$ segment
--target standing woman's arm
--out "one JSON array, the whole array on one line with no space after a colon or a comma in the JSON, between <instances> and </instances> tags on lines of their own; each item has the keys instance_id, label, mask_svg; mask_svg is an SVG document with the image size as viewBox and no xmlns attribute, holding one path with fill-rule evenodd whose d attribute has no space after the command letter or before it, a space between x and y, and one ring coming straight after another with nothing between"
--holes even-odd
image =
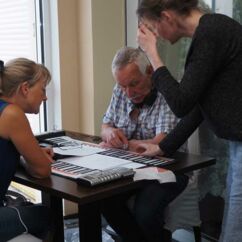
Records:
<instances>
[{"instance_id":1,"label":"standing woman's arm","mask_svg":"<svg viewBox=\"0 0 242 242\"><path fill-rule=\"evenodd\" d=\"M150 156L161 155L170 156L185 143L190 136L196 129L200 125L203 120L203 117L199 108L195 107L187 116L180 120L180 121L172 131L164 137L158 145L156 144L150 144L144 143L139 145L136 150L137 152L142 153L142 155Z\"/></svg>"},{"instance_id":2,"label":"standing woman's arm","mask_svg":"<svg viewBox=\"0 0 242 242\"><path fill-rule=\"evenodd\" d=\"M161 59L158 52L157 47L157 35L144 25L145 24L140 23L139 27L137 31L137 40L140 47L146 54L152 66L154 71L161 67L165 65Z\"/></svg>"}]
</instances>

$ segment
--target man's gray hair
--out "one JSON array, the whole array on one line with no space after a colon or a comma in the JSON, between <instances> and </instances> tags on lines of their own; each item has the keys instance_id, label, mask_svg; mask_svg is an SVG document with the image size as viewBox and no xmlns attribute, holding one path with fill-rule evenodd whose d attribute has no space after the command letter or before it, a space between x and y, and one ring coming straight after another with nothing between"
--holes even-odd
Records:
<instances>
[{"instance_id":1,"label":"man's gray hair","mask_svg":"<svg viewBox=\"0 0 242 242\"><path fill-rule=\"evenodd\" d=\"M147 66L150 66L150 63L147 57L143 51L141 49L137 48L128 47L124 47L117 51L117 52L113 59L112 64L112 70L113 76L117 70L121 68L122 68L131 63L135 63L138 67L141 73L144 74L146 73Z\"/></svg>"}]
</instances>

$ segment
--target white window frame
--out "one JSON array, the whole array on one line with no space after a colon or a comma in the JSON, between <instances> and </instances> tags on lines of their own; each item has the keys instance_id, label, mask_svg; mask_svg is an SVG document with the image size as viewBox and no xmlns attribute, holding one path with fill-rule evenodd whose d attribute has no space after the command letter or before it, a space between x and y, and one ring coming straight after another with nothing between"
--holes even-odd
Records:
<instances>
[{"instance_id":1,"label":"white window frame","mask_svg":"<svg viewBox=\"0 0 242 242\"><path fill-rule=\"evenodd\" d=\"M215 12L224 14L230 17L234 16L233 15L233 0L215 0Z\"/></svg>"},{"instance_id":2,"label":"white window frame","mask_svg":"<svg viewBox=\"0 0 242 242\"><path fill-rule=\"evenodd\" d=\"M61 100L61 96L60 73L59 49L58 18L58 0L38 0L42 1L43 15L43 21L44 29L43 27L44 35L44 40L43 38L45 48L44 51L45 60L45 64L50 71L52 76L52 79L50 83L47 88L47 95L48 99L47 103L47 131L59 130L62 129Z\"/></svg>"}]
</instances>

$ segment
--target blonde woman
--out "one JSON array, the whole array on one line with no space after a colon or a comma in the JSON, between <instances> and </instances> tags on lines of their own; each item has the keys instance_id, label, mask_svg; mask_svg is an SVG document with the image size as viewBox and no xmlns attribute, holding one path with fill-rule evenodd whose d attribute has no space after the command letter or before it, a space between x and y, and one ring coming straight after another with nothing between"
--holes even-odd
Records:
<instances>
[{"instance_id":1,"label":"blonde woman","mask_svg":"<svg viewBox=\"0 0 242 242\"><path fill-rule=\"evenodd\" d=\"M40 205L36 205L21 207L4 207L4 198L10 183L20 162L20 156L23 156L25 163L24 165L29 174L38 178L44 178L50 176L52 157L53 153L51 149L44 149L40 147L32 132L31 128L25 113L38 113L41 103L47 99L46 94L46 86L49 82L51 78L50 74L46 67L24 58L20 58L7 62L5 66L2 60L0 62L0 235L1 241L6 241L22 233L27 232L37 236L43 239L48 229L49 221L49 213L46 207Z\"/></svg>"}]
</instances>

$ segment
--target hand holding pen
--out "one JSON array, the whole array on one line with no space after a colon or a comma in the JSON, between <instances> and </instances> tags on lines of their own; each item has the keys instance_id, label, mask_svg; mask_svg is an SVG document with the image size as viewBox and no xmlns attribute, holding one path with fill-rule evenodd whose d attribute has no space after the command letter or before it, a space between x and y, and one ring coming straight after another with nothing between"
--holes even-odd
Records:
<instances>
[{"instance_id":1,"label":"hand holding pen","mask_svg":"<svg viewBox=\"0 0 242 242\"><path fill-rule=\"evenodd\" d=\"M105 129L105 142L106 147L111 147L115 148L128 149L128 140L122 130L117 128L110 127Z\"/></svg>"}]
</instances>

